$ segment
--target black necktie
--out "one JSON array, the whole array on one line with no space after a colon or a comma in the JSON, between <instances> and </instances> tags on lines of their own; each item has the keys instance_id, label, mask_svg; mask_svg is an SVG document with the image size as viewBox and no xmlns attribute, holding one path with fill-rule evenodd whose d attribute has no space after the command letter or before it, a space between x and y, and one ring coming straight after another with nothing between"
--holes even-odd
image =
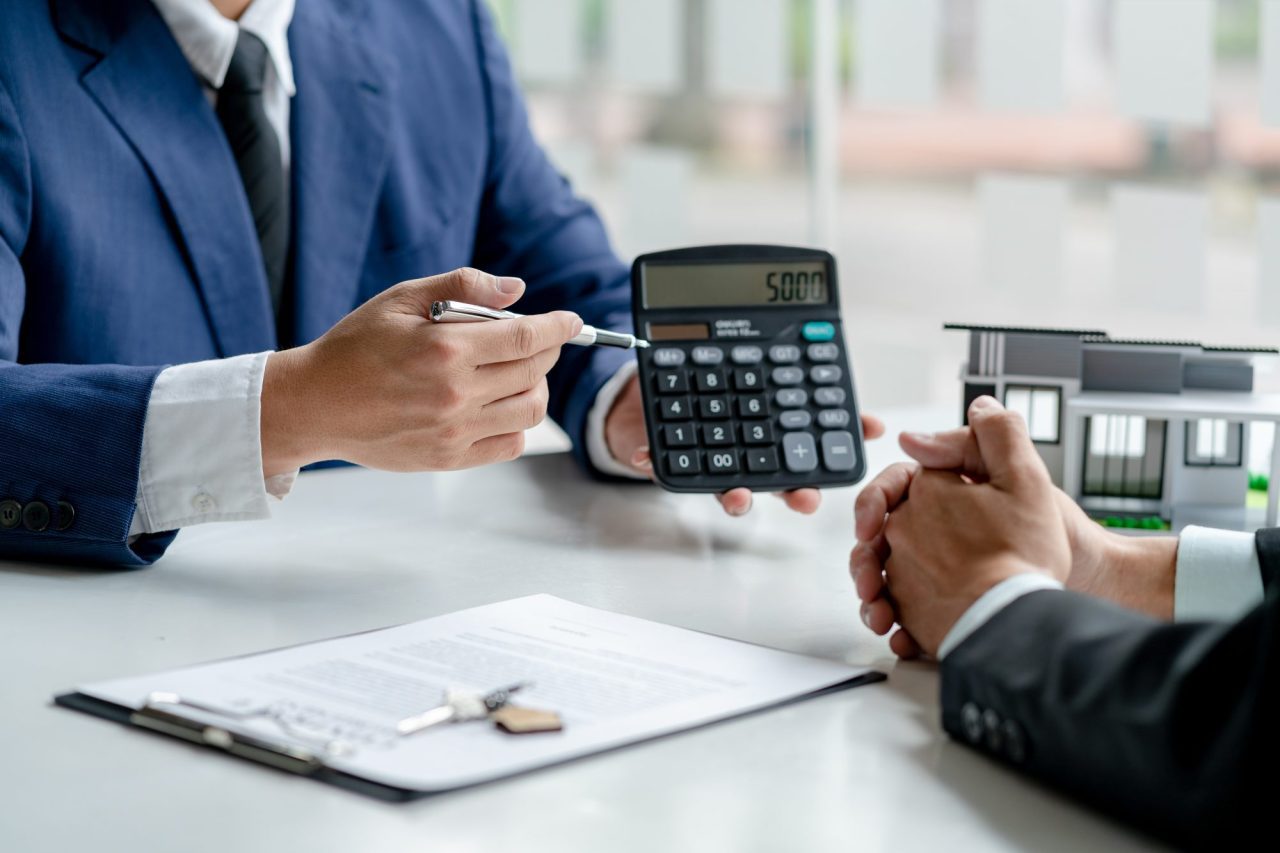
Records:
<instances>
[{"instance_id":1,"label":"black necktie","mask_svg":"<svg viewBox=\"0 0 1280 853\"><path fill-rule=\"evenodd\" d=\"M283 327L282 321L290 237L290 202L279 140L266 115L263 94L268 54L265 44L254 34L241 30L225 80L218 92L216 111L231 147L249 202L260 244L273 308L279 329Z\"/></svg>"}]
</instances>

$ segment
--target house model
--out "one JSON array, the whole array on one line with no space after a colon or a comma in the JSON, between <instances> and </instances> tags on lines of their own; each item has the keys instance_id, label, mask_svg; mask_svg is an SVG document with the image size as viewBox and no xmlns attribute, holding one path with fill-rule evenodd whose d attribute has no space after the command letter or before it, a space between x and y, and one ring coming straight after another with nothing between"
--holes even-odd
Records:
<instances>
[{"instance_id":1,"label":"house model","mask_svg":"<svg viewBox=\"0 0 1280 853\"><path fill-rule=\"evenodd\" d=\"M1280 349L1205 346L1195 342L1114 339L1101 330L1025 328L947 324L944 328L969 332L968 361L963 370L964 410L978 396L991 395L1026 418L1030 435L1056 483L1092 516L1114 526L1179 530L1190 524L1239 529L1275 526L1280 508L1280 440L1274 440L1265 470L1249 472L1252 424L1280 422L1280 395L1254 392L1255 366L1259 359L1280 357Z\"/></svg>"}]
</instances>

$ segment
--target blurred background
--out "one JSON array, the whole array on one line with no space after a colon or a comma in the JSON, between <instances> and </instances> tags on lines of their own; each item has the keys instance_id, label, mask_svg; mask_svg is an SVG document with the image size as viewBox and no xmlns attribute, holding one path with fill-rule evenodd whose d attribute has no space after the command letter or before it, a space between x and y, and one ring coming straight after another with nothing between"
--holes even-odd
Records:
<instances>
[{"instance_id":1,"label":"blurred background","mask_svg":"<svg viewBox=\"0 0 1280 853\"><path fill-rule=\"evenodd\" d=\"M599 205L622 256L687 244L752 241L822 245L838 256L845 317L864 408L880 411L958 400L965 335L941 330L943 322L1100 327L1117 336L1183 338L1223 344L1276 344L1280 330L1280 0L490 0L527 95L536 132L578 191ZM1261 377L1263 388L1280 388L1276 371Z\"/></svg>"}]
</instances>

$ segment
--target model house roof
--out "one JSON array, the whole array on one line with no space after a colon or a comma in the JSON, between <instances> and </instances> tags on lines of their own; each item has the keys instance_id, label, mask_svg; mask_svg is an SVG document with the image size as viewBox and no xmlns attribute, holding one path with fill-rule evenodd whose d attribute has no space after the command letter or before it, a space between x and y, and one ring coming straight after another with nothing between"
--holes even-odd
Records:
<instances>
[{"instance_id":1,"label":"model house roof","mask_svg":"<svg viewBox=\"0 0 1280 853\"><path fill-rule=\"evenodd\" d=\"M1039 335L1058 335L1076 337L1106 337L1107 332L1099 330L1006 326L950 323L946 323L943 328L947 330Z\"/></svg>"},{"instance_id":2,"label":"model house roof","mask_svg":"<svg viewBox=\"0 0 1280 853\"><path fill-rule=\"evenodd\" d=\"M1104 344L1109 346L1140 347L1193 348L1209 353L1251 355L1280 355L1280 347L1258 346L1206 345L1198 341L1161 339L1113 338L1106 331L1098 330L1043 327L1028 327L951 323L945 323L943 329L976 332L1076 337L1086 344Z\"/></svg>"}]
</instances>

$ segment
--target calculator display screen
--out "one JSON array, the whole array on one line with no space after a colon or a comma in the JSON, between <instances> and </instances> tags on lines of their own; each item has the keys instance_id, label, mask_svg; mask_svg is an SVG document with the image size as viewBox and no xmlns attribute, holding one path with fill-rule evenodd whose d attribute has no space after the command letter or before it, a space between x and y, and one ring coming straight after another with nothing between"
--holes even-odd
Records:
<instances>
[{"instance_id":1,"label":"calculator display screen","mask_svg":"<svg viewBox=\"0 0 1280 853\"><path fill-rule=\"evenodd\" d=\"M677 264L649 263L643 266L642 285L645 305L649 308L676 308L730 306L808 305L829 303L829 294L825 262L779 262Z\"/></svg>"}]
</instances>

